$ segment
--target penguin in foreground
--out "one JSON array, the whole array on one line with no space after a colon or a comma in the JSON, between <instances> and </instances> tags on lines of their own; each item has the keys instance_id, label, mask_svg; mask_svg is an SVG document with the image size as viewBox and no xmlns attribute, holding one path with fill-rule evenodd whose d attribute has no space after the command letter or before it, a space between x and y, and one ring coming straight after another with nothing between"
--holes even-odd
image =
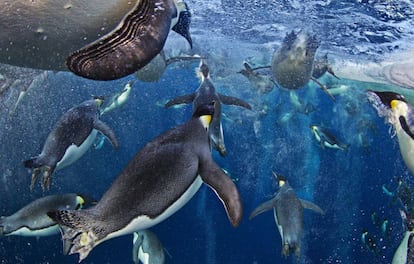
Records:
<instances>
[{"instance_id":1,"label":"penguin in foreground","mask_svg":"<svg viewBox=\"0 0 414 264\"><path fill-rule=\"evenodd\" d=\"M338 140L330 131L325 128L315 125L311 125L310 127L313 134L315 138L320 144L323 150L325 147L342 150L343 151L348 152L349 145L343 143Z\"/></svg>"},{"instance_id":2,"label":"penguin in foreground","mask_svg":"<svg viewBox=\"0 0 414 264\"><path fill-rule=\"evenodd\" d=\"M209 142L208 131L217 103L210 103L198 106L191 119L184 124L176 127L162 134L147 144L135 155L95 206L81 211L65 210L48 212L48 215L60 225L66 227L62 229L62 240L69 240L72 245L70 252L72 254L78 253L80 262L87 257L91 250L96 246L109 239L149 228L161 222L182 208L195 194L203 182L213 189L225 207L229 220L233 226L238 226L242 216L242 205L238 190L233 182L213 160Z\"/></svg>"},{"instance_id":3,"label":"penguin in foreground","mask_svg":"<svg viewBox=\"0 0 414 264\"><path fill-rule=\"evenodd\" d=\"M193 113L201 105L205 104L214 100L216 104L216 109L209 129L209 133L213 148L219 152L221 156L225 156L227 152L225 146L221 118L221 104L234 105L240 106L245 108L251 110L251 106L246 102L240 99L233 97L224 95L216 92L216 90L211 80L208 66L202 59L198 69L198 74L201 80L201 84L195 93L190 94L177 97L169 101L165 105L166 108L179 104L186 104L193 103Z\"/></svg>"},{"instance_id":4,"label":"penguin in foreground","mask_svg":"<svg viewBox=\"0 0 414 264\"><path fill-rule=\"evenodd\" d=\"M303 208L310 209L321 214L325 213L320 207L313 203L305 200L299 199L285 177L280 175L273 173L278 182L279 190L274 198L261 204L251 213L249 220L260 214L271 209L274 211L274 218L282 240L282 253L286 258L290 253L292 249L295 253L296 257L300 257L301 240L303 223Z\"/></svg>"},{"instance_id":5,"label":"penguin in foreground","mask_svg":"<svg viewBox=\"0 0 414 264\"><path fill-rule=\"evenodd\" d=\"M2 216L0 219L0 236L8 236L12 235L25 236L46 236L59 233L58 225L49 217L47 216L47 212L54 210L77 210L89 205L93 204L94 201L88 197L83 195L72 193L66 193L68 194L51 195L40 198L28 204L10 216Z\"/></svg>"},{"instance_id":6,"label":"penguin in foreground","mask_svg":"<svg viewBox=\"0 0 414 264\"><path fill-rule=\"evenodd\" d=\"M399 246L394 254L392 261L392 264L414 264L414 215L411 215L407 214L402 210L400 210L400 214L404 222L407 229L401 242Z\"/></svg>"},{"instance_id":7,"label":"penguin in foreground","mask_svg":"<svg viewBox=\"0 0 414 264\"><path fill-rule=\"evenodd\" d=\"M65 167L73 163L86 153L93 143L96 137L98 131L105 135L111 142L114 147L118 148L118 142L113 131L106 124L99 120L99 109L103 102L103 99L98 98L86 101L70 109L58 120L53 129L49 134L44 144L42 151L39 155L28 160L24 161L24 167L33 169L30 189L32 190L40 173L43 172L41 183L43 191L50 188L51 180L51 176L54 171Z\"/></svg>"},{"instance_id":8,"label":"penguin in foreground","mask_svg":"<svg viewBox=\"0 0 414 264\"><path fill-rule=\"evenodd\" d=\"M386 121L391 124L396 133L399 144L401 154L406 165L411 174L414 175L414 109L412 105L408 103L404 96L400 94L392 92L381 92L369 90L366 93L368 100L375 109L380 117L384 117Z\"/></svg>"},{"instance_id":9,"label":"penguin in foreground","mask_svg":"<svg viewBox=\"0 0 414 264\"><path fill-rule=\"evenodd\" d=\"M152 232L147 229L146 230L138 231L133 233L133 263L137 264L141 261L144 264L165 264L165 258L164 249L160 241L156 235Z\"/></svg>"},{"instance_id":10,"label":"penguin in foreground","mask_svg":"<svg viewBox=\"0 0 414 264\"><path fill-rule=\"evenodd\" d=\"M161 0L159 1L137 1L133 9L126 15L115 29L97 40L71 54L66 60L66 64L69 70L78 75L87 78L97 80L113 80L121 78L133 73L145 66L158 54L162 51L170 30L172 30L183 36L189 43L192 48L192 41L189 31L189 27L191 20L191 14L186 3L173 0Z\"/></svg>"}]
</instances>

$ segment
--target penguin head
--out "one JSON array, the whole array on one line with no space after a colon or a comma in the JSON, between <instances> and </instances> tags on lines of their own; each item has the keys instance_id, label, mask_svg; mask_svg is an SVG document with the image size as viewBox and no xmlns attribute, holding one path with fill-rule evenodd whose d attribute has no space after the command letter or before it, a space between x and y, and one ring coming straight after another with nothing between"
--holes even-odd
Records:
<instances>
[{"instance_id":1,"label":"penguin head","mask_svg":"<svg viewBox=\"0 0 414 264\"><path fill-rule=\"evenodd\" d=\"M104 97L102 96L93 96L93 98L98 107L101 107L104 101Z\"/></svg>"},{"instance_id":2,"label":"penguin head","mask_svg":"<svg viewBox=\"0 0 414 264\"><path fill-rule=\"evenodd\" d=\"M279 187L280 187L284 186L287 182L287 180L285 176L278 174L277 174L274 172L272 172L274 176L278 182Z\"/></svg>"},{"instance_id":3,"label":"penguin head","mask_svg":"<svg viewBox=\"0 0 414 264\"><path fill-rule=\"evenodd\" d=\"M82 194L77 194L76 199L76 209L83 209L84 207L93 205L97 204L97 201L88 195Z\"/></svg>"},{"instance_id":4,"label":"penguin head","mask_svg":"<svg viewBox=\"0 0 414 264\"><path fill-rule=\"evenodd\" d=\"M208 129L215 111L216 103L215 101L210 102L212 103L199 105L193 114L193 118L198 118L201 122L203 126L206 130Z\"/></svg>"},{"instance_id":5,"label":"penguin head","mask_svg":"<svg viewBox=\"0 0 414 264\"><path fill-rule=\"evenodd\" d=\"M200 63L198 69L196 69L196 73L198 78L203 82L206 79L210 78L209 69L208 65L207 65L203 59L199 61L201 62Z\"/></svg>"}]
</instances>

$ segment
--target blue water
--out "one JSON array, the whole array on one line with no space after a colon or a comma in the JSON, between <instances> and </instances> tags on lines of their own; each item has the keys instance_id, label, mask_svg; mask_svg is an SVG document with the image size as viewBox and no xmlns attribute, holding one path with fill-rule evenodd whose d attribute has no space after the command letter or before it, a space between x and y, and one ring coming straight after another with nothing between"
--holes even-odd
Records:
<instances>
[{"instance_id":1,"label":"blue water","mask_svg":"<svg viewBox=\"0 0 414 264\"><path fill-rule=\"evenodd\" d=\"M402 177L409 185L414 183L400 155L398 143L389 128L369 104L364 93L365 89L396 90L395 86L360 82L344 79L339 80L326 76L321 80L330 88L346 85L348 91L336 96L336 103L312 83L296 92L302 103L311 102L317 110L308 115L297 112L288 91L276 89L266 95L259 96L242 76L235 73L240 69L244 60L265 64L269 62L271 53L290 30L304 29L316 34L321 41L320 55L327 51L335 57L379 61L394 51L399 51L410 45L413 35L413 4L407 1L305 1L285 0L281 1L208 1L190 0L189 4L193 13L193 24L194 53L209 54L207 61L211 67L213 82L220 93L245 99L254 107L252 111L233 106L223 106L223 130L228 154L224 159L213 150L214 160L227 171L237 186L243 200L244 214L240 227L232 228L220 201L212 190L204 185L187 205L167 220L152 228L166 248L166 263L198 264L337 263L390 263L404 231L398 210L399 204L393 205L380 187L384 184L393 190L397 185L397 178ZM110 95L121 90L134 76L111 82L97 82L85 80L68 73L49 71L45 80L28 92L12 116L8 116L18 95L18 89L11 89L0 96L0 215L10 215L28 203L45 195L70 192L85 193L99 199L131 158L148 142L161 133L189 119L192 111L191 105L175 109L165 109L159 106L176 96L194 92L200 84L194 73L197 63L183 67L169 67L158 83L136 82L127 104L101 117L115 132L121 145L116 151L107 141L99 151L92 148L76 163L53 174L51 190L44 194L38 184L33 192L29 191L31 173L23 167L22 161L38 154L53 125L66 110L96 95ZM247 218L256 206L271 198L278 189L272 171L285 175L300 198L314 202L326 212L324 216L305 209L301 259L281 257L281 240L271 211L263 213L251 220ZM78 263L78 255L63 256L60 235L39 238L12 236L0 238L0 264L35 263ZM97 246L82 263L132 263L132 234L109 240ZM338 138L350 145L348 152L321 148L314 138L309 128L311 124L323 125L333 131ZM370 221L373 212L389 220L392 231L387 237ZM373 235L380 251L374 253L361 244L361 234L365 229ZM12 71L14 79L26 81L34 77L23 71ZM167 51L177 42L174 37ZM410 95L412 91L397 89ZM0 75L5 68L0 64Z\"/></svg>"},{"instance_id":2,"label":"blue water","mask_svg":"<svg viewBox=\"0 0 414 264\"><path fill-rule=\"evenodd\" d=\"M347 85L354 91L338 96L335 104L320 89L312 85L298 91L299 97L316 105L318 109L309 115L294 113L289 120L281 121L281 116L293 109L288 92L276 89L261 99L269 104L268 115L257 117L247 110L225 105L223 111L229 117L223 121L228 156L223 158L214 152L213 156L217 163L228 171L235 182L243 199L244 215L240 227L232 228L219 199L207 186L203 186L193 199L173 216L151 229L157 234L167 251L167 263L307 263L390 263L394 251L399 243L403 230L397 207L390 205L390 199L380 190L383 184L395 189L397 176L411 179L401 158L396 138L391 138L388 127L368 103L362 90L370 85L341 79L338 83ZM169 69L159 83L151 84L138 82L133 88L131 97L125 105L102 117L118 136L121 146L115 151L107 141L99 151L92 149L76 163L54 174L51 191L46 194L69 192L87 193L98 199L104 192L133 155L145 144L160 133L187 120L191 114L191 105L176 109L165 109L156 105L179 94L191 93L200 83L193 73L194 64L188 69ZM86 82L67 73L51 73L43 87L31 90L15 116L7 122L2 132L1 166L3 172L0 215L9 215L32 200L44 195L38 185L32 193L29 193L30 173L23 168L20 161L38 153L52 125L67 108L87 99L92 95L109 94L120 90L131 77L109 83ZM297 260L292 256L285 259L281 256L281 240L270 210L249 221L248 216L257 205L271 198L277 189L272 171L284 174L299 197L315 202L327 213L323 216L305 210L301 260ZM14 236L0 238L1 263L77 263L77 256L63 256L60 235L50 237L32 238ZM132 235L108 240L94 249L83 263L131 263ZM314 139L309 128L309 124L321 124L330 128L342 140L350 145L349 152L321 148ZM390 220L393 230L389 237L382 239L381 231L370 222L372 212ZM381 247L380 254L374 254L363 247L360 238L364 229L375 235ZM358 132L367 139L367 144L362 145L356 140ZM219 91L228 95L232 94L216 85ZM254 122L261 124L261 129L255 131ZM251 97L256 96L253 91L243 91ZM361 120L370 125L358 126Z\"/></svg>"}]
</instances>

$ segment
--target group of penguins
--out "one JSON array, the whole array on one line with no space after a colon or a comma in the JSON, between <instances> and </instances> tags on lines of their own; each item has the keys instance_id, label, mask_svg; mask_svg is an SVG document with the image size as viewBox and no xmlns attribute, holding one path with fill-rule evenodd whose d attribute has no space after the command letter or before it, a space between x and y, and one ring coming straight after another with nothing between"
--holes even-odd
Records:
<instances>
[{"instance_id":1,"label":"group of penguins","mask_svg":"<svg viewBox=\"0 0 414 264\"><path fill-rule=\"evenodd\" d=\"M65 254L79 254L79 261L85 259L94 247L107 240L120 236L134 233L134 263L165 263L164 250L156 235L148 230L176 212L190 200L204 183L214 191L222 202L231 225L237 227L242 219L243 209L241 198L236 185L212 158L212 148L225 157L226 152L221 121L221 104L227 104L252 109L248 103L240 99L217 93L210 77L210 71L205 61L201 60L198 72L201 84L195 93L177 97L167 103L166 107L184 103L193 105L192 116L184 123L163 133L148 143L130 160L98 202L88 197L72 193L46 196L34 201L13 214L0 219L0 235L25 235L38 236L54 234L60 229ZM189 29L191 14L185 2L173 0L158 1L139 1L113 31L71 54L66 60L67 68L77 75L94 80L115 80L154 65L155 60L161 60L161 69L155 66L155 72L162 73L167 64L163 50L168 33L172 30L182 35L192 45ZM97 97L86 101L68 110L57 122L47 138L39 155L23 162L24 166L33 170L30 189L34 188L39 177L44 191L49 190L53 172L70 165L79 159L93 144L99 131L109 140L115 149L119 145L115 134L110 127L100 120L100 116L120 104L126 99L119 95L109 106L103 109L104 98ZM316 79L326 72L336 76L326 63L315 63L315 54L319 44L315 37L301 31L297 33L292 31L285 38L281 46L273 55L271 65L267 66L272 75L262 75L246 63L241 73L265 92L274 84L289 90L295 90L305 86L312 79L334 100L328 89ZM323 210L314 203L298 198L285 176L274 174L280 188L274 197L258 206L250 215L250 219L273 208L275 221L282 239L282 254L287 256L293 251L298 258L300 254L304 208L323 214ZM414 109L402 95L392 92L367 91L367 98L380 114L395 128L403 158L410 171L414 172L414 113ZM406 210L401 213L407 227L406 234L394 256L393 263L414 263L414 215ZM332 135L316 126L311 129L322 146L345 149ZM122 96L127 96L132 85L128 83Z\"/></svg>"}]
</instances>

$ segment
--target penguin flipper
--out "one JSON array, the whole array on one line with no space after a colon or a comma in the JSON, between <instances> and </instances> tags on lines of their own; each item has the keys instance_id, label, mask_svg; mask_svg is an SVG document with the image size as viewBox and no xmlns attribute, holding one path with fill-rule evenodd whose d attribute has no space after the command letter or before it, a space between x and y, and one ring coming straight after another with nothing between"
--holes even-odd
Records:
<instances>
[{"instance_id":1,"label":"penguin flipper","mask_svg":"<svg viewBox=\"0 0 414 264\"><path fill-rule=\"evenodd\" d=\"M174 105L181 104L187 104L192 103L195 97L195 93L191 94L185 95L182 96L179 96L173 99L168 101L165 105L165 108L168 108Z\"/></svg>"},{"instance_id":2,"label":"penguin flipper","mask_svg":"<svg viewBox=\"0 0 414 264\"><path fill-rule=\"evenodd\" d=\"M226 210L226 212L231 223L234 227L238 226L242 218L242 214L243 210L240 196L238 191L234 183L223 171L211 158L211 155L210 158L200 162L199 170L199 174L204 183L214 190L217 195L222 202Z\"/></svg>"},{"instance_id":3,"label":"penguin flipper","mask_svg":"<svg viewBox=\"0 0 414 264\"><path fill-rule=\"evenodd\" d=\"M78 211L74 210L63 210L61 211L53 211L46 213L50 218L60 225L61 232L64 243L64 248L68 243L70 246L70 250L65 248L63 249L69 252L69 254L79 254L79 262L86 258L92 249L107 235L103 223L94 218L93 215L88 213L87 210Z\"/></svg>"},{"instance_id":4,"label":"penguin flipper","mask_svg":"<svg viewBox=\"0 0 414 264\"><path fill-rule=\"evenodd\" d=\"M249 219L250 220L257 216L258 215L264 212L272 209L275 207L275 203L277 198L276 197L272 198L272 199L265 202L261 204L253 210L254 211L250 214Z\"/></svg>"},{"instance_id":5,"label":"penguin flipper","mask_svg":"<svg viewBox=\"0 0 414 264\"><path fill-rule=\"evenodd\" d=\"M112 145L115 149L119 147L119 144L115 134L113 130L106 124L98 119L97 118L94 122L94 128L101 132L106 138L108 138Z\"/></svg>"},{"instance_id":6,"label":"penguin flipper","mask_svg":"<svg viewBox=\"0 0 414 264\"><path fill-rule=\"evenodd\" d=\"M304 199L299 199L303 207L303 208L312 210L323 215L326 213L317 205L309 201L303 200Z\"/></svg>"},{"instance_id":7,"label":"penguin flipper","mask_svg":"<svg viewBox=\"0 0 414 264\"><path fill-rule=\"evenodd\" d=\"M243 107L250 110L253 108L246 102L245 101L238 98L224 95L220 94L219 93L219 97L222 103L228 105L234 105Z\"/></svg>"}]
</instances>

